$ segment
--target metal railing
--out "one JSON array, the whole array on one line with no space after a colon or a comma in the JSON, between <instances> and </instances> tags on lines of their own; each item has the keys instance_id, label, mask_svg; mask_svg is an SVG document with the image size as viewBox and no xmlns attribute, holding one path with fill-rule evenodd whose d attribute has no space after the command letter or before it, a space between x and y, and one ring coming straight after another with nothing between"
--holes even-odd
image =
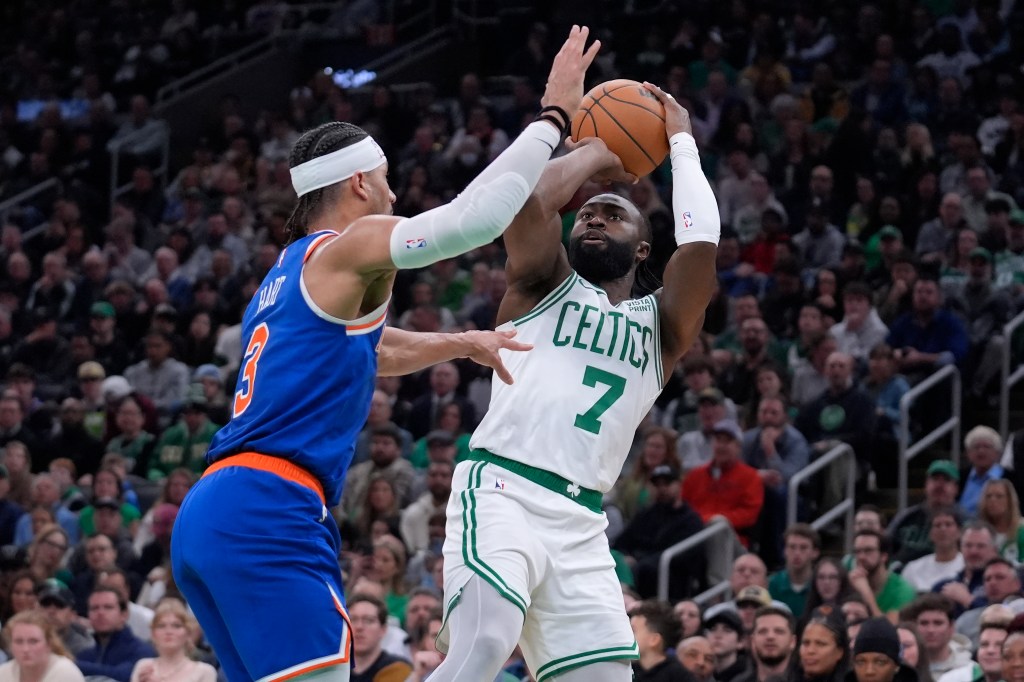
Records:
<instances>
[{"instance_id":1,"label":"metal railing","mask_svg":"<svg viewBox=\"0 0 1024 682\"><path fill-rule=\"evenodd\" d=\"M908 490L908 462L949 432L952 437L952 447L951 452L954 463L959 464L961 440L961 376L959 371L954 365L947 365L908 391L900 400L900 419L898 432L899 454L899 474L898 511L902 512L907 506ZM949 378L953 384L950 392L951 408L951 416L944 422L922 437L911 446L910 441L910 410L915 401L922 395Z\"/></svg>"},{"instance_id":2,"label":"metal railing","mask_svg":"<svg viewBox=\"0 0 1024 682\"><path fill-rule=\"evenodd\" d=\"M161 87L156 93L156 104L159 109L166 107L171 101L179 98L193 89L205 83L215 74L231 71L256 56L261 55L273 47L278 38L277 34L271 34L232 52Z\"/></svg>"},{"instance_id":3,"label":"metal railing","mask_svg":"<svg viewBox=\"0 0 1024 682\"><path fill-rule=\"evenodd\" d=\"M667 601L669 596L670 565L672 560L681 553L702 545L719 536L725 534L732 535L734 531L729 523L723 519L717 519L697 533L666 549L660 556L658 572L658 598L663 601ZM699 604L703 604L721 594L727 595L731 588L728 579L711 587L692 599ZM733 562L733 552L734 542L724 542L726 566L731 566Z\"/></svg>"},{"instance_id":4,"label":"metal railing","mask_svg":"<svg viewBox=\"0 0 1024 682\"><path fill-rule=\"evenodd\" d=\"M1018 328L1024 325L1024 311L1003 326L1003 353L1001 369L999 431L1005 442L1009 435L1009 408L1010 392L1013 386L1024 379L1024 363L1020 363L1011 373L1011 364L1014 350L1013 335Z\"/></svg>"},{"instance_id":5,"label":"metal railing","mask_svg":"<svg viewBox=\"0 0 1024 682\"><path fill-rule=\"evenodd\" d=\"M61 186L60 180L54 176L33 186L7 199L0 203L0 225L7 223L11 213L30 199L38 195L53 189L59 190ZM35 227L33 226L21 226L25 228Z\"/></svg>"},{"instance_id":6,"label":"metal railing","mask_svg":"<svg viewBox=\"0 0 1024 682\"><path fill-rule=\"evenodd\" d=\"M809 524L816 530L820 530L845 515L844 543L845 551L849 551L852 544L853 523L855 510L854 493L857 472L856 457L853 449L848 443L841 443L796 473L788 482L787 509L787 528L797 522L797 516L799 496L799 487L802 483L828 467L834 462L844 457L849 461L845 479L845 496L841 502L822 514Z\"/></svg>"},{"instance_id":7,"label":"metal railing","mask_svg":"<svg viewBox=\"0 0 1024 682\"><path fill-rule=\"evenodd\" d=\"M120 179L119 175L120 171L121 156L125 147L141 138L149 135L151 131L139 130L119 139L112 140L108 145L108 150L111 156L110 195L109 199L111 208L118 197L128 192L131 188L131 182L119 184ZM155 179L159 179L162 187L166 185L168 181L170 150L170 132L166 124L162 122L162 139L159 164L152 171Z\"/></svg>"}]
</instances>

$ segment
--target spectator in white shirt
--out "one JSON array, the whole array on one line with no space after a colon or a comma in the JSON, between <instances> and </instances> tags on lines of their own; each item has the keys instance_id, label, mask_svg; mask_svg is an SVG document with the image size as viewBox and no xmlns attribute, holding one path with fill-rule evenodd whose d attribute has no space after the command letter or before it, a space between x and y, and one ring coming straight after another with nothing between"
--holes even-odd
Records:
<instances>
[{"instance_id":1,"label":"spectator in white shirt","mask_svg":"<svg viewBox=\"0 0 1024 682\"><path fill-rule=\"evenodd\" d=\"M907 563L902 572L902 576L920 592L927 592L940 581L954 578L964 567L963 557L959 550L961 522L954 507L944 507L932 512L929 537L935 548L935 552Z\"/></svg>"}]
</instances>

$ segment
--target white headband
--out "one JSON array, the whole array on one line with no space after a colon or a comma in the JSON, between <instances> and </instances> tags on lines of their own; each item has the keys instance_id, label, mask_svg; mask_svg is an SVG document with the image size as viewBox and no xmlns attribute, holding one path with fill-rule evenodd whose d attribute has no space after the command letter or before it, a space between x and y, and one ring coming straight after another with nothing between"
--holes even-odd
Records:
<instances>
[{"instance_id":1,"label":"white headband","mask_svg":"<svg viewBox=\"0 0 1024 682\"><path fill-rule=\"evenodd\" d=\"M372 137L368 136L358 142L298 165L290 169L292 183L298 197L313 191L352 177L356 172L370 172L386 162L384 153Z\"/></svg>"}]
</instances>

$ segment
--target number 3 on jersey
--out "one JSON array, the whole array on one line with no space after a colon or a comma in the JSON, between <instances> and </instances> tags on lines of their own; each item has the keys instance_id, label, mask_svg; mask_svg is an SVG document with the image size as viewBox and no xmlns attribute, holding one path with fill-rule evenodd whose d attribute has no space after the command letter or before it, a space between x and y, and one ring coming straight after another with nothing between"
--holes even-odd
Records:
<instances>
[{"instance_id":1,"label":"number 3 on jersey","mask_svg":"<svg viewBox=\"0 0 1024 682\"><path fill-rule=\"evenodd\" d=\"M269 329L267 323L262 323L255 328L246 349L243 360L243 369L239 380L242 387L235 394L233 405L233 417L237 418L246 410L250 403L254 392L259 359L265 348L269 335Z\"/></svg>"},{"instance_id":2,"label":"number 3 on jersey","mask_svg":"<svg viewBox=\"0 0 1024 682\"><path fill-rule=\"evenodd\" d=\"M575 419L574 426L594 434L599 434L602 425L600 418L624 393L626 382L626 378L592 366L587 366L584 374L583 381L584 386L595 388L599 384L607 385L608 389L589 410L582 414L577 414Z\"/></svg>"}]
</instances>

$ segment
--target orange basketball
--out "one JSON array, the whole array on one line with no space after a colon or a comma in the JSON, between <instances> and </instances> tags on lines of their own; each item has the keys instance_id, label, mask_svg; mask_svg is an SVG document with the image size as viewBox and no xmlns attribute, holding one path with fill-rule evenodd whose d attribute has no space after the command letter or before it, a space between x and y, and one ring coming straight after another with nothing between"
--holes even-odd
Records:
<instances>
[{"instance_id":1,"label":"orange basketball","mask_svg":"<svg viewBox=\"0 0 1024 682\"><path fill-rule=\"evenodd\" d=\"M574 141L587 137L599 137L621 160L626 171L638 177L646 176L663 162L669 151L669 145L666 133L664 105L638 82L625 79L616 79L598 85L584 96L580 108L573 118L570 128L571 136Z\"/></svg>"}]
</instances>

